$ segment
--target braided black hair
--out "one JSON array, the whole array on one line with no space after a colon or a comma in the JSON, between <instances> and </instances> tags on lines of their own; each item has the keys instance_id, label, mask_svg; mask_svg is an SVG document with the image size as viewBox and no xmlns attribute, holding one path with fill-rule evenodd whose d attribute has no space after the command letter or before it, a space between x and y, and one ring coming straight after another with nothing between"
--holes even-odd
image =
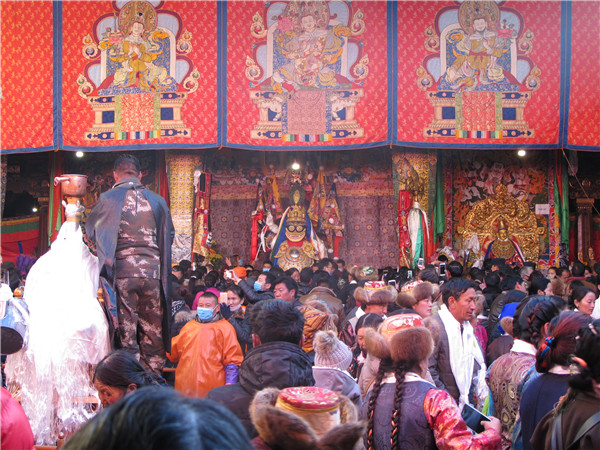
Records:
<instances>
[{"instance_id":1,"label":"braided black hair","mask_svg":"<svg viewBox=\"0 0 600 450\"><path fill-rule=\"evenodd\" d=\"M564 410L575 397L578 391L593 392L594 388L594 382L600 382L600 358L597 357L600 352L600 318L579 330L578 336L572 363L579 369L579 373L570 377L569 382L569 388L566 395L562 397L555 410L555 415Z\"/></svg>"},{"instance_id":2,"label":"braided black hair","mask_svg":"<svg viewBox=\"0 0 600 450\"><path fill-rule=\"evenodd\" d=\"M584 328L583 326L579 331L573 361L580 366L580 373L572 377L569 381L569 385L577 390L591 392L594 390L594 382L600 382L600 358L597 357L600 353L600 320L596 320ZM579 364L578 359L584 361L584 364Z\"/></svg>"},{"instance_id":3,"label":"braided black hair","mask_svg":"<svg viewBox=\"0 0 600 450\"><path fill-rule=\"evenodd\" d=\"M387 368L391 365L391 360L381 360L378 372L375 379L368 405L367 440L367 444L366 446L367 450L374 450L374 415L376 403L381 389L383 378Z\"/></svg>"},{"instance_id":4,"label":"braided black hair","mask_svg":"<svg viewBox=\"0 0 600 450\"><path fill-rule=\"evenodd\" d=\"M396 380L395 387L394 404L392 418L392 430L390 439L391 441L391 450L399 450L399 430L401 411L402 400L404 392L405 383L404 380L407 370L405 363L398 363L395 369L395 376Z\"/></svg>"}]
</instances>

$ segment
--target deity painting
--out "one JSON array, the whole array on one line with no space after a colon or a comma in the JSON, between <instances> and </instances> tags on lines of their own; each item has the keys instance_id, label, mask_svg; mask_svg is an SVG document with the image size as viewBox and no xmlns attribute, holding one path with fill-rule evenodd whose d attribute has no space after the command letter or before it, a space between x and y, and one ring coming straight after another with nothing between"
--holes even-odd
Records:
<instances>
[{"instance_id":1,"label":"deity painting","mask_svg":"<svg viewBox=\"0 0 600 450\"><path fill-rule=\"evenodd\" d=\"M168 63L165 59L165 46L167 42L168 34L156 29L155 23L156 17L150 4L142 4L146 8L123 10L119 17L121 31L107 32L100 43L100 48L107 51L107 69L110 74L101 85L99 91L101 93L119 92L119 89L130 87L133 93L161 91L177 91L177 82L168 75Z\"/></svg>"},{"instance_id":2,"label":"deity painting","mask_svg":"<svg viewBox=\"0 0 600 450\"><path fill-rule=\"evenodd\" d=\"M361 10L353 11L350 2L332 1L294 1L269 3L264 12L256 12L251 29L252 36L257 39L252 57L247 56L245 76L251 81L250 97L259 108L259 119L251 134L252 138L285 141L330 141L334 139L364 136L364 131L355 120L355 110L364 94L361 87L368 74L368 58L358 37L365 29Z\"/></svg>"},{"instance_id":3,"label":"deity painting","mask_svg":"<svg viewBox=\"0 0 600 450\"><path fill-rule=\"evenodd\" d=\"M191 135L182 118L181 109L188 95L198 89L199 73L185 55L191 50L191 34L181 28L182 21L177 14L164 10L157 11L151 2L134 0L124 3L113 3L114 13L102 16L96 22L92 34L84 37L83 55L91 61L77 80L79 95L87 100L94 112L94 122L91 129L85 133L85 140L148 139L166 137L190 137Z\"/></svg>"},{"instance_id":4,"label":"deity painting","mask_svg":"<svg viewBox=\"0 0 600 450\"><path fill-rule=\"evenodd\" d=\"M501 7L494 1L465 0L452 7L442 9L436 17L434 26L427 28L425 47L430 53L417 70L419 88L425 92L434 109L434 121L423 130L426 137L445 137L495 139L510 137L533 137L534 133L525 120L525 108L532 95L540 86L540 70L527 55L532 51L534 32L524 30L524 20L519 12L511 8Z\"/></svg>"}]
</instances>

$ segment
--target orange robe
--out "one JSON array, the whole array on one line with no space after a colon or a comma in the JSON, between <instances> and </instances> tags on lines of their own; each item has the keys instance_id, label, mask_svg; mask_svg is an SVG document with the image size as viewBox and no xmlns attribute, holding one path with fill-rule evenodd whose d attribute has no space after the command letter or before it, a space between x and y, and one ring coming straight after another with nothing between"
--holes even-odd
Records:
<instances>
[{"instance_id":1,"label":"orange robe","mask_svg":"<svg viewBox=\"0 0 600 450\"><path fill-rule=\"evenodd\" d=\"M195 320L188 322L177 336L172 339L171 352L166 355L171 362L179 362L175 374L175 389L187 396L194 397L205 397L211 389L225 385L225 366L232 364L239 366L243 360L243 355L233 327L227 320L223 319L210 323L201 323Z\"/></svg>"}]
</instances>

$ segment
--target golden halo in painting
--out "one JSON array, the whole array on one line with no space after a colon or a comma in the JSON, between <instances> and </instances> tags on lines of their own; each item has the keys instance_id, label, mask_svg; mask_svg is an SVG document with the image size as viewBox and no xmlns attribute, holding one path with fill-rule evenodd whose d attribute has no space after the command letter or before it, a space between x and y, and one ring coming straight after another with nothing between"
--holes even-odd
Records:
<instances>
[{"instance_id":1,"label":"golden halo in painting","mask_svg":"<svg viewBox=\"0 0 600 450\"><path fill-rule=\"evenodd\" d=\"M138 0L127 3L119 13L119 28L124 35L129 35L129 29L133 23L138 22L143 24L145 32L150 33L156 29L157 21L156 13L154 7L146 1L141 0Z\"/></svg>"}]
</instances>

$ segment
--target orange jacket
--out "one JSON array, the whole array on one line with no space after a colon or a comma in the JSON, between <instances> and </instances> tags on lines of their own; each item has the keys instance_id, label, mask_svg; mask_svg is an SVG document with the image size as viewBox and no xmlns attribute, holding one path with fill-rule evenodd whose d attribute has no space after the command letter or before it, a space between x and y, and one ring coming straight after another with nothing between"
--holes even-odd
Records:
<instances>
[{"instance_id":1,"label":"orange jacket","mask_svg":"<svg viewBox=\"0 0 600 450\"><path fill-rule=\"evenodd\" d=\"M201 323L195 320L188 322L177 336L172 339L171 346L171 352L166 355L171 362L179 362L175 374L175 389L187 396L194 397L205 397L210 390L225 384L225 366L231 364L239 366L243 360L243 355L233 327L227 320L223 319L210 323Z\"/></svg>"}]
</instances>

